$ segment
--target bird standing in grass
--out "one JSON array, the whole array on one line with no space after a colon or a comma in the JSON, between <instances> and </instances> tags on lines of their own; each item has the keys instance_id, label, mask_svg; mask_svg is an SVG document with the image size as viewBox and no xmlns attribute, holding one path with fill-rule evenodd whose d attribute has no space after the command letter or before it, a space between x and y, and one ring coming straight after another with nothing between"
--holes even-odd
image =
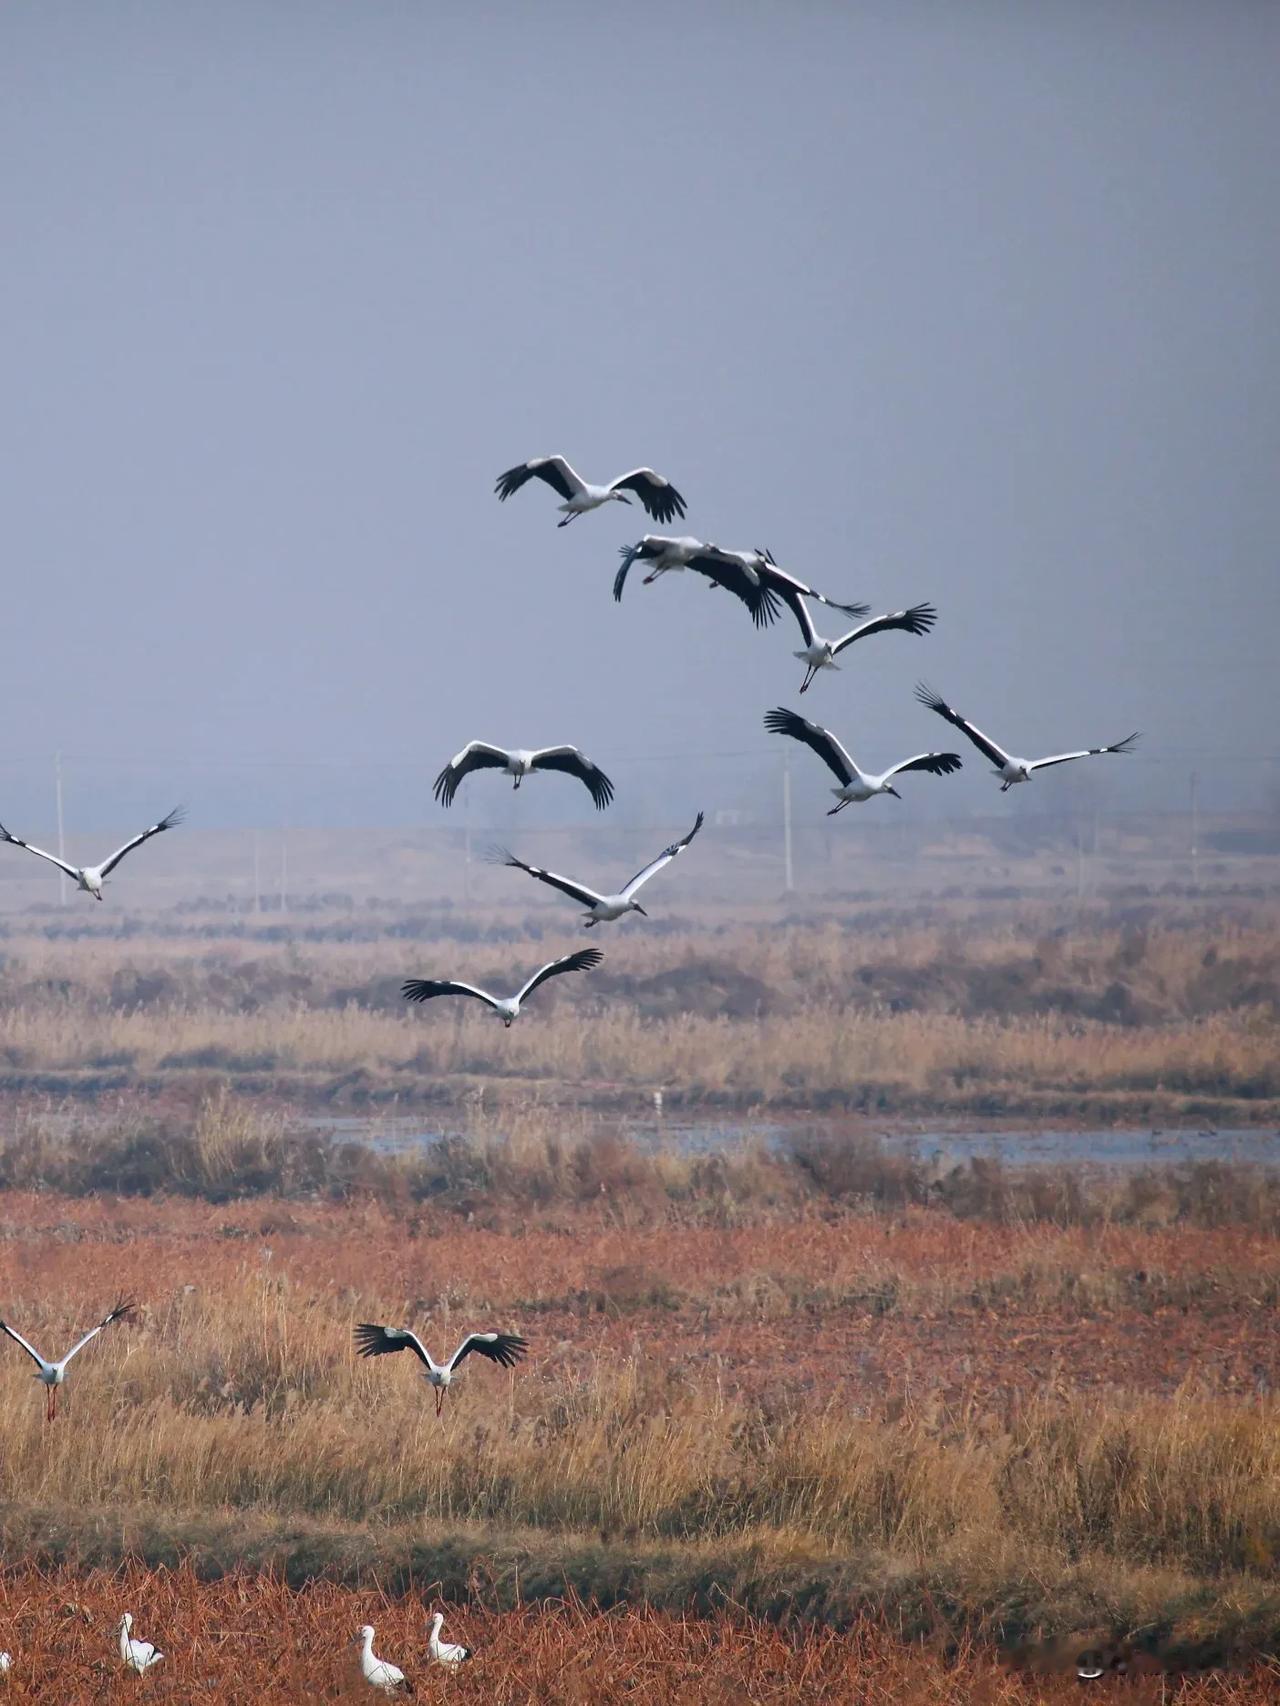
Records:
<instances>
[{"instance_id":1,"label":"bird standing in grass","mask_svg":"<svg viewBox=\"0 0 1280 1706\"><path fill-rule=\"evenodd\" d=\"M379 1658L373 1653L372 1646L375 1631L371 1625L364 1625L355 1638L361 1645L361 1671L367 1683L387 1695L400 1694L412 1695L414 1691L413 1685L399 1668L388 1661Z\"/></svg>"},{"instance_id":2,"label":"bird standing in grass","mask_svg":"<svg viewBox=\"0 0 1280 1706\"><path fill-rule=\"evenodd\" d=\"M121 1658L126 1668L141 1676L164 1659L165 1655L150 1642L134 1639L131 1634L133 1619L131 1612L125 1612L120 1619L119 1630L119 1645Z\"/></svg>"},{"instance_id":3,"label":"bird standing in grass","mask_svg":"<svg viewBox=\"0 0 1280 1706\"><path fill-rule=\"evenodd\" d=\"M437 1364L418 1337L410 1330L360 1322L354 1330L361 1357L373 1357L411 1349L423 1365L426 1380L435 1388L437 1417L441 1414L445 1392L451 1385L462 1362L473 1352L507 1368L513 1367L527 1353L527 1341L518 1335L495 1332L471 1333L447 1362Z\"/></svg>"},{"instance_id":4,"label":"bird standing in grass","mask_svg":"<svg viewBox=\"0 0 1280 1706\"><path fill-rule=\"evenodd\" d=\"M107 1326L120 1319L127 1319L134 1313L135 1305L131 1300L118 1303L106 1317L82 1337L60 1361L52 1363L46 1361L31 1344L6 1322L0 1319L0 1330L22 1348L37 1365L35 1377L46 1386L46 1422L56 1419L58 1388L65 1382L67 1367L71 1360Z\"/></svg>"},{"instance_id":5,"label":"bird standing in grass","mask_svg":"<svg viewBox=\"0 0 1280 1706\"><path fill-rule=\"evenodd\" d=\"M429 1644L429 1654L432 1662L454 1673L473 1656L471 1649L463 1645L441 1641L440 1633L443 1622L443 1613L437 1611L433 1616Z\"/></svg>"}]
</instances>

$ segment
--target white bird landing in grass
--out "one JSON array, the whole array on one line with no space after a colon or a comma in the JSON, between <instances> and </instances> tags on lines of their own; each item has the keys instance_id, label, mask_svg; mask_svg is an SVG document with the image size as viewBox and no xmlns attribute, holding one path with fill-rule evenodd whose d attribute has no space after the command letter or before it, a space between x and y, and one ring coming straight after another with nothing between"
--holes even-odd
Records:
<instances>
[{"instance_id":1,"label":"white bird landing in grass","mask_svg":"<svg viewBox=\"0 0 1280 1706\"><path fill-rule=\"evenodd\" d=\"M429 1639L429 1655L432 1661L451 1672L456 1672L462 1664L472 1658L472 1650L464 1645L441 1641L440 1633L444 1618L442 1613L436 1612L432 1618L431 1631Z\"/></svg>"},{"instance_id":2,"label":"white bird landing in grass","mask_svg":"<svg viewBox=\"0 0 1280 1706\"><path fill-rule=\"evenodd\" d=\"M831 732L787 709L779 707L765 715L764 724L769 731L789 736L808 745L836 776L841 785L831 791L840 802L826 814L834 815L851 803L861 803L881 794L902 798L891 784L893 778L905 772L922 771L939 776L952 774L963 766L961 759L956 753L931 752L916 755L895 765L880 775L862 772L842 744Z\"/></svg>"},{"instance_id":3,"label":"white bird landing in grass","mask_svg":"<svg viewBox=\"0 0 1280 1706\"><path fill-rule=\"evenodd\" d=\"M603 486L592 485L582 479L564 458L557 456L533 459L509 469L498 477L494 490L502 502L534 478L541 479L565 500L559 507L565 517L557 526L564 527L572 520L611 501L631 503L627 493L633 493L650 516L661 524L667 524L674 518L684 516L686 507L684 498L665 477L646 467L634 469Z\"/></svg>"},{"instance_id":4,"label":"white bird landing in grass","mask_svg":"<svg viewBox=\"0 0 1280 1706\"><path fill-rule=\"evenodd\" d=\"M497 997L474 986L454 980L408 980L402 986L401 993L407 1001L421 1003L439 996L457 994L476 998L486 1003L502 1018L507 1029L521 1013L522 1004L539 985L550 978L567 973L593 969L604 957L599 948L581 950L548 963L532 976L513 997L505 998Z\"/></svg>"},{"instance_id":5,"label":"white bird landing in grass","mask_svg":"<svg viewBox=\"0 0 1280 1706\"><path fill-rule=\"evenodd\" d=\"M440 1416L445 1393L452 1383L459 1367L469 1354L477 1353L503 1367L512 1368L527 1354L527 1341L518 1335L495 1332L471 1333L466 1337L450 1359L443 1363L436 1363L418 1337L410 1330L360 1322L354 1330L360 1357L373 1357L411 1349L424 1366L426 1380L435 1390L436 1414Z\"/></svg>"},{"instance_id":6,"label":"white bird landing in grass","mask_svg":"<svg viewBox=\"0 0 1280 1706\"><path fill-rule=\"evenodd\" d=\"M1140 735L1136 732L1115 743L1098 748L1080 750L1029 760L1009 754L946 703L931 687L922 682L916 687L916 698L965 734L968 738L993 764L993 772L1001 781L1002 793L1017 784L1028 781L1033 773L1038 770L1095 755L1131 752Z\"/></svg>"},{"instance_id":7,"label":"white bird landing in grass","mask_svg":"<svg viewBox=\"0 0 1280 1706\"><path fill-rule=\"evenodd\" d=\"M472 741L453 757L437 776L433 795L446 807L451 805L461 780L473 771L486 768L495 768L514 778L514 788L518 789L523 778L534 771L559 771L576 777L587 786L597 810L606 809L613 797L613 784L607 776L575 746L563 745L542 749L503 749L481 741Z\"/></svg>"},{"instance_id":8,"label":"white bird landing in grass","mask_svg":"<svg viewBox=\"0 0 1280 1706\"><path fill-rule=\"evenodd\" d=\"M46 1361L24 1337L5 1321L0 1320L0 1330L22 1348L37 1365L35 1377L46 1386L46 1421L52 1421L56 1418L58 1388L65 1382L67 1367L71 1360L105 1328L117 1320L126 1319L134 1313L135 1305L130 1301L120 1301L103 1320L85 1334L60 1361L51 1363Z\"/></svg>"},{"instance_id":9,"label":"white bird landing in grass","mask_svg":"<svg viewBox=\"0 0 1280 1706\"><path fill-rule=\"evenodd\" d=\"M792 654L806 664L806 675L799 692L805 692L818 672L823 669L837 669L836 656L853 643L876 633L899 630L918 636L928 633L936 621L936 609L928 602L877 617L831 641L817 634L804 597L800 595L790 596L784 591L781 595L795 614L805 642L803 649Z\"/></svg>"},{"instance_id":10,"label":"white bird landing in grass","mask_svg":"<svg viewBox=\"0 0 1280 1706\"><path fill-rule=\"evenodd\" d=\"M56 866L76 883L79 888L102 901L104 881L127 854L153 836L175 827L183 821L183 808L177 807L161 820L129 840L100 865L82 868L75 867L55 855L38 848L18 838L0 824L0 840L25 849Z\"/></svg>"},{"instance_id":11,"label":"white bird landing in grass","mask_svg":"<svg viewBox=\"0 0 1280 1706\"><path fill-rule=\"evenodd\" d=\"M372 1644L375 1632L372 1626L364 1625L354 1639L361 1645L361 1670L366 1681L373 1687L388 1695L399 1694L412 1695L415 1689L401 1669L388 1661L378 1658L373 1652Z\"/></svg>"},{"instance_id":12,"label":"white bird landing in grass","mask_svg":"<svg viewBox=\"0 0 1280 1706\"><path fill-rule=\"evenodd\" d=\"M132 1635L133 1618L131 1612L125 1612L119 1621L119 1648L122 1661L128 1669L140 1676L163 1660L165 1655L150 1642L134 1639Z\"/></svg>"},{"instance_id":13,"label":"white bird landing in grass","mask_svg":"<svg viewBox=\"0 0 1280 1706\"><path fill-rule=\"evenodd\" d=\"M667 847L644 867L619 891L612 893L599 893L573 880L526 863L505 850L496 849L490 857L492 862L519 869L577 901L587 908L586 929L601 923L614 921L633 911L647 917L647 913L635 897L640 888L654 875L683 851L697 834L704 822L704 814L699 812L693 827L685 836Z\"/></svg>"}]
</instances>

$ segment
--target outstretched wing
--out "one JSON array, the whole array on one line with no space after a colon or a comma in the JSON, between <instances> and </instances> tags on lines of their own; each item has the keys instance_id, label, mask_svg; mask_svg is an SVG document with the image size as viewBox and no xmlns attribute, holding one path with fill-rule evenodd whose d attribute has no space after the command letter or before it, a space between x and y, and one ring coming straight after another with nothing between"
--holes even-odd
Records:
<instances>
[{"instance_id":1,"label":"outstretched wing","mask_svg":"<svg viewBox=\"0 0 1280 1706\"><path fill-rule=\"evenodd\" d=\"M530 769L559 771L575 776L586 785L597 809L605 809L613 798L614 788L609 778L575 746L565 745L533 752Z\"/></svg>"},{"instance_id":2,"label":"outstretched wing","mask_svg":"<svg viewBox=\"0 0 1280 1706\"><path fill-rule=\"evenodd\" d=\"M613 595L616 602L621 602L627 575L633 563L643 556L643 540L634 545L620 547L619 551L622 561L614 579L613 588Z\"/></svg>"},{"instance_id":3,"label":"outstretched wing","mask_svg":"<svg viewBox=\"0 0 1280 1706\"><path fill-rule=\"evenodd\" d=\"M917 700L966 734L972 743L998 768L1002 768L1011 762L1010 756L945 702L927 683L919 682L915 690L915 696Z\"/></svg>"},{"instance_id":4,"label":"outstretched wing","mask_svg":"<svg viewBox=\"0 0 1280 1706\"><path fill-rule=\"evenodd\" d=\"M451 804L462 779L472 771L483 768L505 769L509 755L503 750L484 742L472 741L450 760L436 778L433 789L434 797L447 807Z\"/></svg>"},{"instance_id":5,"label":"outstretched wing","mask_svg":"<svg viewBox=\"0 0 1280 1706\"><path fill-rule=\"evenodd\" d=\"M498 477L494 488L500 500L504 501L533 478L541 479L567 501L585 489L585 484L562 456L535 458L507 470Z\"/></svg>"},{"instance_id":6,"label":"outstretched wing","mask_svg":"<svg viewBox=\"0 0 1280 1706\"><path fill-rule=\"evenodd\" d=\"M855 620L868 614L870 606L864 603L841 601L830 598L807 585L777 565L770 550L757 550L759 561L757 568L765 585L779 592L786 590L804 596L840 612Z\"/></svg>"},{"instance_id":7,"label":"outstretched wing","mask_svg":"<svg viewBox=\"0 0 1280 1706\"><path fill-rule=\"evenodd\" d=\"M103 1320L90 1330L68 1351L63 1359L64 1363L68 1362L106 1327L120 1319L126 1319L134 1314L136 1306L132 1300L120 1300Z\"/></svg>"},{"instance_id":8,"label":"outstretched wing","mask_svg":"<svg viewBox=\"0 0 1280 1706\"><path fill-rule=\"evenodd\" d=\"M544 869L531 866L504 849L494 849L491 858L491 862L522 870L541 882L558 890L587 907L592 907L603 897L593 891L566 878Z\"/></svg>"},{"instance_id":9,"label":"outstretched wing","mask_svg":"<svg viewBox=\"0 0 1280 1706\"><path fill-rule=\"evenodd\" d=\"M637 468L610 482L610 491L628 490L634 493L650 516L661 524L666 524L676 517L684 518L687 505L682 496L665 477L648 468Z\"/></svg>"},{"instance_id":10,"label":"outstretched wing","mask_svg":"<svg viewBox=\"0 0 1280 1706\"><path fill-rule=\"evenodd\" d=\"M58 857L20 839L0 825L0 839L9 844L20 847L53 864L74 880L79 878L79 870Z\"/></svg>"},{"instance_id":11,"label":"outstretched wing","mask_svg":"<svg viewBox=\"0 0 1280 1706\"><path fill-rule=\"evenodd\" d=\"M355 1328L354 1335L360 1357L371 1357L395 1353L408 1349L413 1351L428 1370L433 1366L430 1356L421 1342L411 1330L360 1322Z\"/></svg>"},{"instance_id":12,"label":"outstretched wing","mask_svg":"<svg viewBox=\"0 0 1280 1706\"><path fill-rule=\"evenodd\" d=\"M175 808L165 817L157 823L149 827L116 850L99 869L100 876L105 877L114 869L127 853L150 838L180 824L184 820L185 810L180 806Z\"/></svg>"},{"instance_id":13,"label":"outstretched wing","mask_svg":"<svg viewBox=\"0 0 1280 1706\"><path fill-rule=\"evenodd\" d=\"M1099 748L1082 750L1065 754L1051 756L1030 762L1027 766L1028 772L1090 756L1111 753L1130 753L1139 735L1135 732L1120 741Z\"/></svg>"},{"instance_id":14,"label":"outstretched wing","mask_svg":"<svg viewBox=\"0 0 1280 1706\"><path fill-rule=\"evenodd\" d=\"M702 827L704 820L704 813L700 810L692 828L684 837L670 845L638 872L627 884L622 891L623 898L629 899L651 876L676 857L692 840Z\"/></svg>"},{"instance_id":15,"label":"outstretched wing","mask_svg":"<svg viewBox=\"0 0 1280 1706\"><path fill-rule=\"evenodd\" d=\"M927 602L904 610L888 613L858 627L842 636L833 647L834 656L856 641L879 632L899 630L918 636L927 634L936 621L937 611L931 604Z\"/></svg>"},{"instance_id":16,"label":"outstretched wing","mask_svg":"<svg viewBox=\"0 0 1280 1706\"><path fill-rule=\"evenodd\" d=\"M526 1355L527 1341L518 1335L503 1333L488 1332L471 1334L465 1339L446 1366L452 1371L470 1354L476 1353L504 1367L512 1367Z\"/></svg>"},{"instance_id":17,"label":"outstretched wing","mask_svg":"<svg viewBox=\"0 0 1280 1706\"><path fill-rule=\"evenodd\" d=\"M958 754L932 752L914 756L895 765L885 773L885 779L907 771L922 771L935 775L949 775L963 766Z\"/></svg>"},{"instance_id":18,"label":"outstretched wing","mask_svg":"<svg viewBox=\"0 0 1280 1706\"><path fill-rule=\"evenodd\" d=\"M550 962L533 975L520 990L515 999L521 1004L539 985L552 977L566 973L592 969L601 962L604 956L600 949L588 948Z\"/></svg>"},{"instance_id":19,"label":"outstretched wing","mask_svg":"<svg viewBox=\"0 0 1280 1706\"><path fill-rule=\"evenodd\" d=\"M402 997L410 1002L421 1003L439 996L455 994L476 998L496 1009L498 1004L491 995L480 989L455 980L423 980L416 979L404 981L401 988Z\"/></svg>"},{"instance_id":20,"label":"outstretched wing","mask_svg":"<svg viewBox=\"0 0 1280 1706\"><path fill-rule=\"evenodd\" d=\"M49 1366L29 1342L4 1321L0 1319L0 1330L9 1337L23 1349L41 1369Z\"/></svg>"},{"instance_id":21,"label":"outstretched wing","mask_svg":"<svg viewBox=\"0 0 1280 1706\"><path fill-rule=\"evenodd\" d=\"M688 568L730 592L747 606L757 627L762 628L775 621L780 611L777 598L743 554L708 545L687 563Z\"/></svg>"},{"instance_id":22,"label":"outstretched wing","mask_svg":"<svg viewBox=\"0 0 1280 1706\"><path fill-rule=\"evenodd\" d=\"M800 627L803 640L806 648L813 646L816 639L816 630L804 600L804 595L795 588L776 584L773 588L792 612Z\"/></svg>"},{"instance_id":23,"label":"outstretched wing","mask_svg":"<svg viewBox=\"0 0 1280 1706\"><path fill-rule=\"evenodd\" d=\"M768 731L787 735L808 745L823 761L844 786L853 780L856 768L850 756L839 741L831 732L785 708L779 707L765 715L764 724Z\"/></svg>"}]
</instances>

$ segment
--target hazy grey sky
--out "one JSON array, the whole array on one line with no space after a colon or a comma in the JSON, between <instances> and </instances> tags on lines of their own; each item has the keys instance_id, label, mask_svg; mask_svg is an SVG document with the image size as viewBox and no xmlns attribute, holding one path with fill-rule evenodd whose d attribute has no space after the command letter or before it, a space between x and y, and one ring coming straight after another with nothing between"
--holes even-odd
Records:
<instances>
[{"instance_id":1,"label":"hazy grey sky","mask_svg":"<svg viewBox=\"0 0 1280 1706\"><path fill-rule=\"evenodd\" d=\"M759 718L774 703L805 707L876 766L950 734L910 694L922 673L999 740L1029 752L1145 731L1134 788L1172 804L1187 769L1239 745L1252 759L1223 773L1235 798L1256 797L1279 774L1275 674L1280 624L1280 234L1276 190L1280 7L1206 3L578 5L8 0L0 11L0 173L5 211L2 549L9 592L1 641L4 815L38 830L50 823L49 754L68 751L79 826L133 821L187 796L196 822L430 821L430 777L472 735L517 745L576 739L637 799L711 803L741 795L754 763L693 756L772 750ZM932 597L942 613L934 637L873 639L799 701L792 622L757 636L743 610L682 576L610 599L617 547L649 526L639 509L602 511L558 532L553 495L537 486L499 506L492 480L513 461L560 451L596 480L649 461L687 494L687 530L732 546L763 545L825 590L887 606ZM947 786L960 810L996 787L976 764Z\"/></svg>"}]
</instances>

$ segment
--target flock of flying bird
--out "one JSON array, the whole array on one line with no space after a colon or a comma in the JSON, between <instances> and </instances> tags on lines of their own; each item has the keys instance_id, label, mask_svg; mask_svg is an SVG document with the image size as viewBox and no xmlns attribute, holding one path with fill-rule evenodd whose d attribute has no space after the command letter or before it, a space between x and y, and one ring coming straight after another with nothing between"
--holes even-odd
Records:
<instances>
[{"instance_id":1,"label":"flock of flying bird","mask_svg":"<svg viewBox=\"0 0 1280 1706\"><path fill-rule=\"evenodd\" d=\"M768 627L786 607L796 617L804 644L794 655L805 665L801 693L850 646L877 633L896 631L925 636L937 620L933 605L923 603L868 619L869 606L831 598L782 570L768 550L732 551L693 538L649 535L623 549L612 592L621 601L629 571L637 561L646 564L645 585L670 572L692 572L745 603L757 628ZM561 456L534 459L505 471L496 483L502 501L536 478L561 496L562 526L610 502L630 504L633 496L660 525L685 516L685 500L669 481L649 468L635 469L602 487L584 482ZM838 779L831 815L882 794L900 797L892 782L907 772L952 775L963 763L956 752L920 752L879 773L863 772L833 732L781 706L765 714L765 729L808 745ZM433 793L445 808L452 804L462 779L480 769L496 769L511 777L517 790L525 777L540 770L569 774L585 784L597 809L606 809L614 795L612 780L575 745L509 750L472 740L438 773ZM435 1394L436 1416L461 1365L472 1353L511 1369L525 1356L528 1342L518 1335L491 1331L470 1333L447 1361L438 1364L414 1331L362 1322L355 1329L356 1349L362 1358L412 1350ZM561 892L584 908L586 929L644 910L635 896L648 881L688 847L704 823L701 811L690 830L638 871L620 890L602 892L496 849L491 858ZM959 730L990 762L1004 792L1041 769L1090 756L1131 751L1136 733L1109 745L1027 760L1007 752L922 682L915 691L919 701ZM533 974L513 996L501 997L459 980L410 979L402 987L403 998L416 1004L449 994L470 997L487 1004L509 1028L534 990L554 976L593 969L604 957L594 946L552 960ZM183 821L178 807L120 847L99 865L80 868L23 840L0 824L0 840L58 866L83 891L102 901L104 883L128 852ZM36 1378L46 1386L46 1420L55 1420L58 1394L71 1360L107 1327L133 1313L134 1303L122 1300L57 1362L49 1362L5 1320L0 1327L36 1364ZM358 1632L362 1673L368 1684L387 1694L413 1693L412 1684L398 1667L373 1653L374 1629L367 1625ZM132 1638L132 1616L125 1612L119 1623L121 1660L140 1676L165 1657L152 1644ZM443 1614L434 1615L427 1651L431 1661L453 1672L471 1656L469 1649L439 1640ZM809 606L832 608L858 624L836 639L818 634ZM0 1674L8 1674L11 1658L2 1653Z\"/></svg>"}]
</instances>

